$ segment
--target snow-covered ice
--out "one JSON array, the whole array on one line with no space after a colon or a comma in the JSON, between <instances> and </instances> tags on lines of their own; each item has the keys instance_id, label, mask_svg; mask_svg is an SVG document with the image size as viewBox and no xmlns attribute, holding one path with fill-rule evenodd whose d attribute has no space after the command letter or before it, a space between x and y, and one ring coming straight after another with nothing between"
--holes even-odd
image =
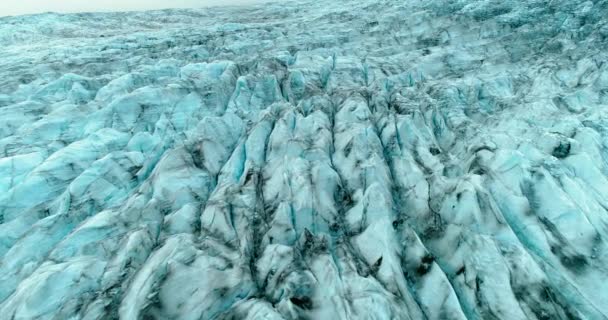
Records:
<instances>
[{"instance_id":1,"label":"snow-covered ice","mask_svg":"<svg viewBox=\"0 0 608 320\"><path fill-rule=\"evenodd\" d=\"M0 18L0 319L608 319L608 0L499 1L495 0L355 0L324 1L298 0L249 6L123 13L47 14Z\"/></svg>"}]
</instances>

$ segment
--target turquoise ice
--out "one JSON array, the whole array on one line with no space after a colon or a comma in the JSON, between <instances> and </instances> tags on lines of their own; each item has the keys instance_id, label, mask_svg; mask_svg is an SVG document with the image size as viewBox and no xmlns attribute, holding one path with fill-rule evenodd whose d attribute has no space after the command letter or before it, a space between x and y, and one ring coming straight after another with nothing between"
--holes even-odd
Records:
<instances>
[{"instance_id":1,"label":"turquoise ice","mask_svg":"<svg viewBox=\"0 0 608 320\"><path fill-rule=\"evenodd\" d=\"M0 319L608 319L608 1L571 0L538 1L450 0L313 1L302 0L237 7L121 13L47 14L0 18Z\"/></svg>"}]
</instances>

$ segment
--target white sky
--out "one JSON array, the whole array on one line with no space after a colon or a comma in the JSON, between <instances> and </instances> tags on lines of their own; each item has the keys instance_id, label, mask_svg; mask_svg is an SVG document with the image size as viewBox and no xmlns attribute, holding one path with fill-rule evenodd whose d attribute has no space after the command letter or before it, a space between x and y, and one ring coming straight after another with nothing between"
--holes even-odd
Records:
<instances>
[{"instance_id":1,"label":"white sky","mask_svg":"<svg viewBox=\"0 0 608 320\"><path fill-rule=\"evenodd\" d=\"M79 12L102 11L149 10L171 8L192 8L216 5L230 5L263 2L263 0L0 0L0 16L15 15L46 12L50 11L59 12Z\"/></svg>"}]
</instances>

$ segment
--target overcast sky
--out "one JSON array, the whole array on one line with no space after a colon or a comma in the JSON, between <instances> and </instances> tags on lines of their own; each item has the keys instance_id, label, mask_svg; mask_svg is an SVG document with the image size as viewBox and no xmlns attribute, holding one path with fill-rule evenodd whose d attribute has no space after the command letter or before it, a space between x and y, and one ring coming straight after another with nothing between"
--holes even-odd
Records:
<instances>
[{"instance_id":1,"label":"overcast sky","mask_svg":"<svg viewBox=\"0 0 608 320\"><path fill-rule=\"evenodd\" d=\"M59 12L78 12L101 11L148 10L170 8L192 8L215 5L249 4L250 3L263 2L263 0L0 0L0 16L14 15L46 12L50 11Z\"/></svg>"}]
</instances>

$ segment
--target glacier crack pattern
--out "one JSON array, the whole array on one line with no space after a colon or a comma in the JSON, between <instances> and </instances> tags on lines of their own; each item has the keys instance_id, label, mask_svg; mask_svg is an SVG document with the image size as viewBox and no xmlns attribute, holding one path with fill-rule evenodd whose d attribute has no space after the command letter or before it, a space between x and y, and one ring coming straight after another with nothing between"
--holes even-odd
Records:
<instances>
[{"instance_id":1,"label":"glacier crack pattern","mask_svg":"<svg viewBox=\"0 0 608 320\"><path fill-rule=\"evenodd\" d=\"M608 319L608 1L534 0L335 1L328 3L307 0L249 6L133 13L53 14L0 18L0 295L0 319Z\"/></svg>"}]
</instances>

